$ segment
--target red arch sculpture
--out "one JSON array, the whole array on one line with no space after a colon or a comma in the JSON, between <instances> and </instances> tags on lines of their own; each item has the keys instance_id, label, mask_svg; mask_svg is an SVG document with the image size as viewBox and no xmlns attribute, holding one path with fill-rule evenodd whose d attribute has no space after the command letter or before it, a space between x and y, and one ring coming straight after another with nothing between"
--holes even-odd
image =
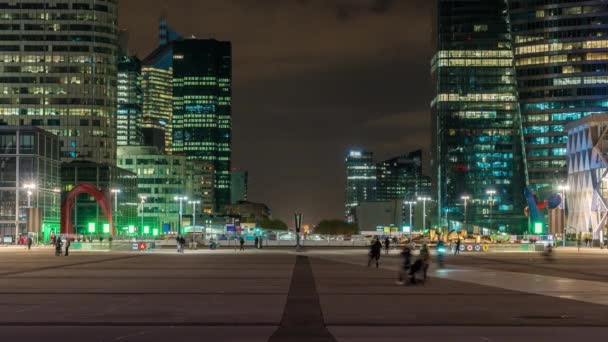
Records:
<instances>
[{"instance_id":1,"label":"red arch sculpture","mask_svg":"<svg viewBox=\"0 0 608 342\"><path fill-rule=\"evenodd\" d=\"M72 221L72 214L74 206L74 200L79 194L86 193L93 196L102 210L105 217L109 222L111 229L111 235L114 235L115 229L112 217L112 209L110 203L110 197L107 191L97 189L96 185L89 183L81 183L75 187L68 193L61 206L61 220L60 222L62 234L73 234L74 232Z\"/></svg>"}]
</instances>

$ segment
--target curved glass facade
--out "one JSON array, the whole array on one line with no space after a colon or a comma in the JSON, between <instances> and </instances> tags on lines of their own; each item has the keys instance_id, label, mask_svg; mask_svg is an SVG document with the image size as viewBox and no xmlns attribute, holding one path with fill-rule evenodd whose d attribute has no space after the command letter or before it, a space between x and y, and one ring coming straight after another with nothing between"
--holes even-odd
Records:
<instances>
[{"instance_id":1,"label":"curved glass facade","mask_svg":"<svg viewBox=\"0 0 608 342\"><path fill-rule=\"evenodd\" d=\"M557 184L566 181L566 155L567 133L563 128L566 123L595 113L608 113L608 5L607 1L539 0L510 0L510 14L515 65L517 76L528 172L531 189L539 190L543 188L550 190Z\"/></svg>"},{"instance_id":2,"label":"curved glass facade","mask_svg":"<svg viewBox=\"0 0 608 342\"><path fill-rule=\"evenodd\" d=\"M116 112L117 0L72 0L54 1L44 0L0 1L0 118L10 125L28 125L39 126L59 136L62 161L82 160L114 164L116 157Z\"/></svg>"}]
</instances>

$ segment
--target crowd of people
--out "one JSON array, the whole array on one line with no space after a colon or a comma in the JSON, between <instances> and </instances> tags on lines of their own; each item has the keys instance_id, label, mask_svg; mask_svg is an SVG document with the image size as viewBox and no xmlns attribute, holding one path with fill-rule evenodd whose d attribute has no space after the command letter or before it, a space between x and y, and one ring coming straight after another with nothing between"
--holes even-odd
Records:
<instances>
[{"instance_id":1,"label":"crowd of people","mask_svg":"<svg viewBox=\"0 0 608 342\"><path fill-rule=\"evenodd\" d=\"M423 244L419 252L418 256L414 259L411 246L407 243L403 248L400 254L401 262L398 273L398 278L396 283L399 285L412 284L416 284L421 281L423 283L426 281L431 259L429 248L427 244ZM374 264L379 269L382 250L384 247L385 255L389 255L391 244L397 249L399 242L386 236L383 243L378 237L371 242L368 258L368 268ZM442 240L437 243L437 262L441 268L444 264L444 255L446 248ZM455 253L458 253L460 241L458 242L455 249ZM416 275L420 275L421 279L419 281Z\"/></svg>"}]
</instances>

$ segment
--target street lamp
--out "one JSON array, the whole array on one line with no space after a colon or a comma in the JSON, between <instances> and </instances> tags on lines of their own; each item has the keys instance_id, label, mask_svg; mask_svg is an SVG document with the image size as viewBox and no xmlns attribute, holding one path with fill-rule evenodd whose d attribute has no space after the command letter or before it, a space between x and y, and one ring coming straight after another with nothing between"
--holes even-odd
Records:
<instances>
[{"instance_id":1,"label":"street lamp","mask_svg":"<svg viewBox=\"0 0 608 342\"><path fill-rule=\"evenodd\" d=\"M430 201L431 199L428 197L418 197L417 201L422 201L423 203L423 232L426 226L426 201Z\"/></svg>"},{"instance_id":2,"label":"street lamp","mask_svg":"<svg viewBox=\"0 0 608 342\"><path fill-rule=\"evenodd\" d=\"M193 208L193 215L192 224L194 230L195 224L196 209L196 205L199 204L200 204L200 200L195 200L197 201L190 201L187 203L192 204Z\"/></svg>"},{"instance_id":3,"label":"street lamp","mask_svg":"<svg viewBox=\"0 0 608 342\"><path fill-rule=\"evenodd\" d=\"M558 185L558 189L561 193L562 205L563 213L563 223L564 223L562 240L564 248L566 244L566 217L565 213L566 205L566 193L569 189L569 186L564 184L560 184L562 185Z\"/></svg>"},{"instance_id":4,"label":"street lamp","mask_svg":"<svg viewBox=\"0 0 608 342\"><path fill-rule=\"evenodd\" d=\"M175 201L179 201L179 218L178 235L181 235L182 219L182 207L183 201L187 201L188 198L185 196L175 196L174 199Z\"/></svg>"},{"instance_id":5,"label":"street lamp","mask_svg":"<svg viewBox=\"0 0 608 342\"><path fill-rule=\"evenodd\" d=\"M492 214L494 199L494 197L493 197L496 193L496 191L494 190L487 190L486 193L487 194L490 196L489 213L489 220L490 232L492 229Z\"/></svg>"},{"instance_id":6,"label":"street lamp","mask_svg":"<svg viewBox=\"0 0 608 342\"><path fill-rule=\"evenodd\" d=\"M463 221L463 225L466 231L467 217L467 203L471 196L465 195L460 198L463 200L464 204L464 212Z\"/></svg>"},{"instance_id":7,"label":"street lamp","mask_svg":"<svg viewBox=\"0 0 608 342\"><path fill-rule=\"evenodd\" d=\"M143 235L144 217L144 205L147 198L146 196L140 196L141 200L141 226L140 228Z\"/></svg>"},{"instance_id":8,"label":"street lamp","mask_svg":"<svg viewBox=\"0 0 608 342\"><path fill-rule=\"evenodd\" d=\"M30 208L31 208L31 197L33 193L32 190L36 188L36 185L33 183L28 183L24 185L24 188L27 189L27 207Z\"/></svg>"},{"instance_id":9,"label":"street lamp","mask_svg":"<svg viewBox=\"0 0 608 342\"><path fill-rule=\"evenodd\" d=\"M114 204L113 219L113 223L114 227L116 227L116 223L117 213L118 212L117 207L117 198L118 194L122 191L119 189L112 189L110 190L114 195Z\"/></svg>"},{"instance_id":10,"label":"street lamp","mask_svg":"<svg viewBox=\"0 0 608 342\"><path fill-rule=\"evenodd\" d=\"M412 239L413 224L412 226L412 218L413 220L412 206L416 204L416 202L414 201L408 201L403 203L409 205L409 221L410 229L409 233L410 243Z\"/></svg>"}]
</instances>

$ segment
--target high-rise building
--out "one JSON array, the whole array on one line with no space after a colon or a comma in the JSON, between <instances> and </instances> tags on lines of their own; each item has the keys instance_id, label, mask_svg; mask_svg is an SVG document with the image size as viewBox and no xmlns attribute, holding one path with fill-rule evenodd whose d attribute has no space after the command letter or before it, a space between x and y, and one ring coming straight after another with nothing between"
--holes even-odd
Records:
<instances>
[{"instance_id":1,"label":"high-rise building","mask_svg":"<svg viewBox=\"0 0 608 342\"><path fill-rule=\"evenodd\" d=\"M141 61L135 56L120 56L118 63L117 92L117 100L118 104L117 115L117 145L122 146L126 146L141 145L143 141L142 132L142 125L143 97L141 83Z\"/></svg>"},{"instance_id":2,"label":"high-rise building","mask_svg":"<svg viewBox=\"0 0 608 342\"><path fill-rule=\"evenodd\" d=\"M376 164L376 201L407 200L415 200L420 196L431 196L427 180L422 174L422 150L418 150L408 154L387 160Z\"/></svg>"},{"instance_id":3,"label":"high-rise building","mask_svg":"<svg viewBox=\"0 0 608 342\"><path fill-rule=\"evenodd\" d=\"M0 118L10 125L29 125L38 126L59 136L62 161L84 160L102 163L115 163L116 145L115 131L117 59L117 0L84 1L80 0L29 0L25 1L6 1L1 3L0 29L3 33L0 37Z\"/></svg>"},{"instance_id":4,"label":"high-rise building","mask_svg":"<svg viewBox=\"0 0 608 342\"><path fill-rule=\"evenodd\" d=\"M165 67L154 63L150 57L144 61L144 65L142 69L143 110L143 116L142 129L161 129L164 133L165 137L163 145L165 152L171 152L172 140L173 92L173 71L171 66Z\"/></svg>"},{"instance_id":5,"label":"high-rise building","mask_svg":"<svg viewBox=\"0 0 608 342\"><path fill-rule=\"evenodd\" d=\"M158 47L145 58L142 63L142 87L144 95L143 123L142 126L148 135L152 133L156 134L156 130L160 129L164 130L165 138L162 151L166 153L171 153L172 149L173 131L173 48L172 43L177 40L182 40L181 36L169 27L165 17L161 17L159 21L158 41L159 43Z\"/></svg>"},{"instance_id":6,"label":"high-rise building","mask_svg":"<svg viewBox=\"0 0 608 342\"><path fill-rule=\"evenodd\" d=\"M510 17L521 112L526 161L530 187L534 190L544 190L543 199L549 192L556 192L555 185L566 181L567 176L566 159L567 133L564 128L565 123L593 114L608 113L608 37L608 3L602 0L582 1L559 0L547 1L510 0Z\"/></svg>"},{"instance_id":7,"label":"high-rise building","mask_svg":"<svg viewBox=\"0 0 608 342\"><path fill-rule=\"evenodd\" d=\"M215 171L215 199L216 211L230 203L231 133L231 42L212 40L189 39L172 42L173 54L173 141L172 152L177 153L184 153L189 159L204 160L213 163Z\"/></svg>"},{"instance_id":8,"label":"high-rise building","mask_svg":"<svg viewBox=\"0 0 608 342\"><path fill-rule=\"evenodd\" d=\"M460 228L455 223L464 221L464 210L463 195L468 195L467 222L488 228L505 228L522 225L524 175L521 147L517 93L507 6L504 0L471 1L467 0L437 0L435 4L434 35L436 42L436 53L432 60L432 72L436 89L436 95L432 102L433 132L433 153L432 166L434 186L438 201L438 214L443 226L450 223L444 218L448 216L452 223L449 228Z\"/></svg>"},{"instance_id":9,"label":"high-rise building","mask_svg":"<svg viewBox=\"0 0 608 342\"><path fill-rule=\"evenodd\" d=\"M248 187L248 172L240 170L231 170L231 204L235 204L240 201L247 201Z\"/></svg>"},{"instance_id":10,"label":"high-rise building","mask_svg":"<svg viewBox=\"0 0 608 342\"><path fill-rule=\"evenodd\" d=\"M371 201L375 201L376 183L376 167L373 161L373 153L359 150L352 150L348 152L345 161L346 174L345 213L345 217L348 222L353 222L356 220L355 211L356 207L362 202Z\"/></svg>"}]
</instances>

